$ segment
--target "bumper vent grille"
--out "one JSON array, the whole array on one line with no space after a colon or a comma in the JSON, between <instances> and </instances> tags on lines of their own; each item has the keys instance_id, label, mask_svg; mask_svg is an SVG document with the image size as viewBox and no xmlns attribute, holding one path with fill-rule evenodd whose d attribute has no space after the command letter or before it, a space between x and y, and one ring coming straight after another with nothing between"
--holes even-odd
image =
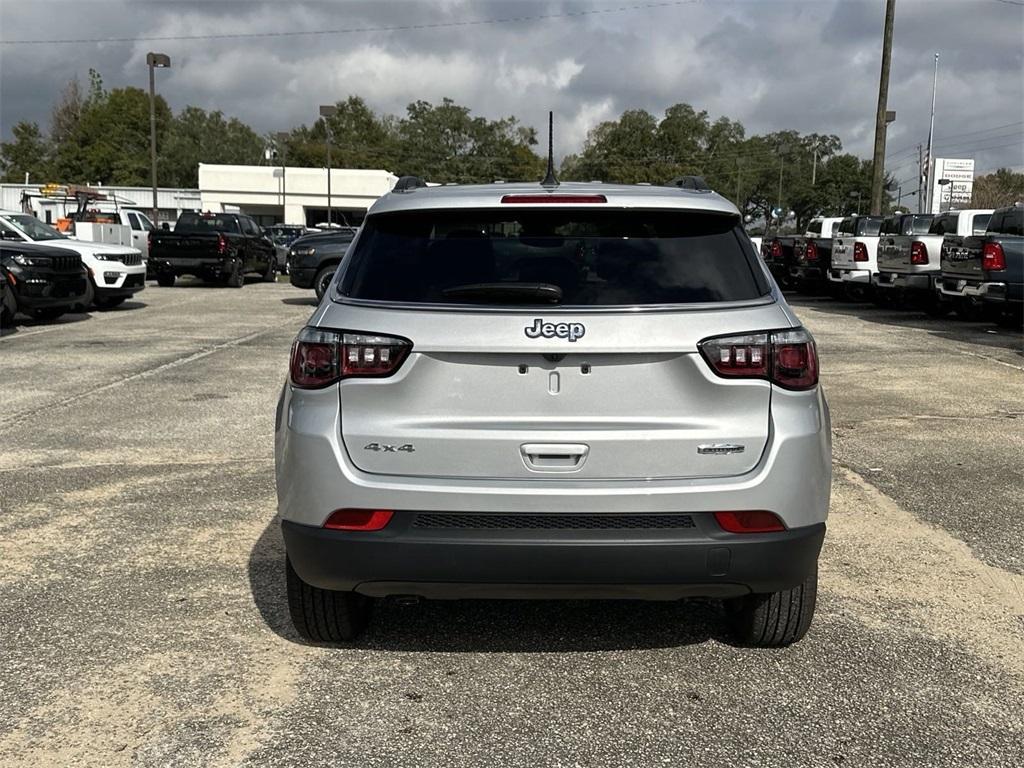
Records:
<instances>
[{"instance_id":1,"label":"bumper vent grille","mask_svg":"<svg viewBox=\"0 0 1024 768\"><path fill-rule=\"evenodd\" d=\"M649 529L677 529L694 528L695 524L692 515L668 514L615 515L577 514L470 514L448 513L419 513L413 525L417 529L447 529L508 530L513 529L584 530Z\"/></svg>"}]
</instances>

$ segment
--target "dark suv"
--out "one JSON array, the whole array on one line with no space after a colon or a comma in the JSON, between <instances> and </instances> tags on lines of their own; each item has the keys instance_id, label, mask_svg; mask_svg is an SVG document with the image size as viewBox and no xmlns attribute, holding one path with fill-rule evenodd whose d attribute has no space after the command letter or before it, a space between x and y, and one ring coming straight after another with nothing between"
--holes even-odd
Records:
<instances>
[{"instance_id":1,"label":"dark suv","mask_svg":"<svg viewBox=\"0 0 1024 768\"><path fill-rule=\"evenodd\" d=\"M8 298L3 309L3 325L9 325L18 311L37 319L54 319L69 311L75 304L85 304L88 288L87 274L80 257L75 253L67 250L20 242L0 241L0 281L9 285Z\"/></svg>"},{"instance_id":2,"label":"dark suv","mask_svg":"<svg viewBox=\"0 0 1024 768\"><path fill-rule=\"evenodd\" d=\"M288 256L289 272L291 285L301 288L314 289L318 301L322 299L339 265L354 237L355 231L350 229L344 229L302 236L293 243Z\"/></svg>"}]
</instances>

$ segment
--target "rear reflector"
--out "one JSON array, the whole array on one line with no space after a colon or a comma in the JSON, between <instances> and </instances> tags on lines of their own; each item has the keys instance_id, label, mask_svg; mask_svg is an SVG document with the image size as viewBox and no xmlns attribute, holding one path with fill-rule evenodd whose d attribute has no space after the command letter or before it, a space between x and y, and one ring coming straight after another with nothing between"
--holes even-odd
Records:
<instances>
[{"instance_id":1,"label":"rear reflector","mask_svg":"<svg viewBox=\"0 0 1024 768\"><path fill-rule=\"evenodd\" d=\"M714 517L722 530L732 533L760 533L784 531L785 527L779 518L771 511L737 511L715 512Z\"/></svg>"},{"instance_id":2,"label":"rear reflector","mask_svg":"<svg viewBox=\"0 0 1024 768\"><path fill-rule=\"evenodd\" d=\"M983 247L982 260L982 269L988 271L1001 271L1006 269L1006 262L1004 250L1000 243L985 243Z\"/></svg>"},{"instance_id":3,"label":"rear reflector","mask_svg":"<svg viewBox=\"0 0 1024 768\"><path fill-rule=\"evenodd\" d=\"M585 195L551 194L510 194L502 197L501 203L506 204L599 204L608 202L604 194Z\"/></svg>"},{"instance_id":4,"label":"rear reflector","mask_svg":"<svg viewBox=\"0 0 1024 768\"><path fill-rule=\"evenodd\" d=\"M911 264L918 265L929 264L929 258L926 244L924 242L916 241L911 244Z\"/></svg>"},{"instance_id":5,"label":"rear reflector","mask_svg":"<svg viewBox=\"0 0 1024 768\"><path fill-rule=\"evenodd\" d=\"M352 531L378 531L387 526L393 516L394 512L390 510L342 509L332 513L322 526L326 529Z\"/></svg>"},{"instance_id":6,"label":"rear reflector","mask_svg":"<svg viewBox=\"0 0 1024 768\"><path fill-rule=\"evenodd\" d=\"M700 352L716 374L726 378L757 378L766 379L786 389L801 390L813 388L818 383L818 365L814 340L804 328L704 339L699 345Z\"/></svg>"}]
</instances>

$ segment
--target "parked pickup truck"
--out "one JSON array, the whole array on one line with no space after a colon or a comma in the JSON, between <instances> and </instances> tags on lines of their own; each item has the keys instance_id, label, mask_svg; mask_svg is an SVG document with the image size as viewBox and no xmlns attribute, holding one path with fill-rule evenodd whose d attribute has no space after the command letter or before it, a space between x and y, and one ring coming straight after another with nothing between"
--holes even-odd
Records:
<instances>
[{"instance_id":1,"label":"parked pickup truck","mask_svg":"<svg viewBox=\"0 0 1024 768\"><path fill-rule=\"evenodd\" d=\"M274 243L251 218L243 214L229 213L187 213L180 214L173 232L155 230L151 232L149 268L155 273L159 285L166 287L173 286L178 276L192 275L211 282L217 282L234 287L243 287L246 273L259 273L265 282L276 282L276 261Z\"/></svg>"},{"instance_id":2,"label":"parked pickup truck","mask_svg":"<svg viewBox=\"0 0 1024 768\"><path fill-rule=\"evenodd\" d=\"M832 239L843 217L821 217L810 220L803 236L794 238L793 251L794 265L791 269L791 276L802 289L815 288L828 285L827 276L831 265Z\"/></svg>"},{"instance_id":3,"label":"parked pickup truck","mask_svg":"<svg viewBox=\"0 0 1024 768\"><path fill-rule=\"evenodd\" d=\"M940 273L940 252L945 234L965 236L984 233L991 210L963 210L946 212L934 216L922 214L907 214L887 219L883 227L878 253L878 271L874 283L878 293L902 294L902 298L913 304L923 304L924 309L931 314L942 315L949 311L948 303L940 301L935 283Z\"/></svg>"},{"instance_id":4,"label":"parked pickup truck","mask_svg":"<svg viewBox=\"0 0 1024 768\"><path fill-rule=\"evenodd\" d=\"M302 236L293 243L288 257L290 280L291 284L297 287L314 289L318 301L322 299L339 265L354 237L354 231L346 229L339 231L330 231Z\"/></svg>"},{"instance_id":5,"label":"parked pickup truck","mask_svg":"<svg viewBox=\"0 0 1024 768\"><path fill-rule=\"evenodd\" d=\"M1018 326L1024 306L1024 207L1019 205L998 209L991 214L987 229L983 235L956 236L948 235L944 238L941 253L941 275L938 282L938 289L943 298L955 303L958 312L970 317L975 315L977 306L994 314L998 319Z\"/></svg>"},{"instance_id":6,"label":"parked pickup truck","mask_svg":"<svg viewBox=\"0 0 1024 768\"><path fill-rule=\"evenodd\" d=\"M85 308L92 304L104 309L116 307L145 287L146 266L138 249L130 247L71 239L31 215L13 211L0 211L0 238L13 242L37 243L69 251L80 257L89 275L88 293L82 303Z\"/></svg>"},{"instance_id":7,"label":"parked pickup truck","mask_svg":"<svg viewBox=\"0 0 1024 768\"><path fill-rule=\"evenodd\" d=\"M763 243L767 243L767 248L762 244L762 251L765 256L765 262L779 286L783 288L788 288L792 286L791 270L795 266L794 249L794 238L790 236L775 236L770 239L766 237Z\"/></svg>"},{"instance_id":8,"label":"parked pickup truck","mask_svg":"<svg viewBox=\"0 0 1024 768\"><path fill-rule=\"evenodd\" d=\"M131 246L140 250L144 264L148 259L148 239L149 233L156 228L145 214L137 210L119 208L115 210L90 209L75 217L73 223L74 228L73 234L76 239L91 241L99 241L83 224L111 224L121 226L126 236L121 244ZM101 242L110 242L108 239Z\"/></svg>"},{"instance_id":9,"label":"parked pickup truck","mask_svg":"<svg viewBox=\"0 0 1024 768\"><path fill-rule=\"evenodd\" d=\"M851 216L843 219L838 226L832 244L832 260L828 275L829 281L840 286L849 297L860 299L865 298L871 293L872 277L877 270L877 250L882 219L874 216Z\"/></svg>"},{"instance_id":10,"label":"parked pickup truck","mask_svg":"<svg viewBox=\"0 0 1024 768\"><path fill-rule=\"evenodd\" d=\"M11 325L15 313L20 312L36 319L50 320L59 317L76 305L84 303L88 290L88 276L80 256L66 249L49 247L26 242L0 239L0 281L9 287L10 305L0 308L3 326Z\"/></svg>"}]
</instances>

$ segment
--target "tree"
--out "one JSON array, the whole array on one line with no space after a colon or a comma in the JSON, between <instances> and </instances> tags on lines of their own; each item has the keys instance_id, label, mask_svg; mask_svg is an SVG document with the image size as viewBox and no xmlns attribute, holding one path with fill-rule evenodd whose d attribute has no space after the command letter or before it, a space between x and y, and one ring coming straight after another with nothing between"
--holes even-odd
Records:
<instances>
[{"instance_id":1,"label":"tree","mask_svg":"<svg viewBox=\"0 0 1024 768\"><path fill-rule=\"evenodd\" d=\"M38 124L21 121L12 128L12 141L0 143L0 166L4 182L23 183L27 173L29 178L39 182L45 182L50 171L51 153L50 144L39 128Z\"/></svg>"},{"instance_id":2,"label":"tree","mask_svg":"<svg viewBox=\"0 0 1024 768\"><path fill-rule=\"evenodd\" d=\"M1014 172L1006 168L1000 168L994 173L979 177L974 180L971 205L977 208L997 208L1011 205L1024 201L1024 173Z\"/></svg>"},{"instance_id":3,"label":"tree","mask_svg":"<svg viewBox=\"0 0 1024 768\"><path fill-rule=\"evenodd\" d=\"M193 188L198 185L198 163L243 164L257 164L261 160L266 141L248 126L235 118L227 118L219 111L207 112L199 107L187 106L170 120L162 143L158 143L158 177L161 185Z\"/></svg>"}]
</instances>

